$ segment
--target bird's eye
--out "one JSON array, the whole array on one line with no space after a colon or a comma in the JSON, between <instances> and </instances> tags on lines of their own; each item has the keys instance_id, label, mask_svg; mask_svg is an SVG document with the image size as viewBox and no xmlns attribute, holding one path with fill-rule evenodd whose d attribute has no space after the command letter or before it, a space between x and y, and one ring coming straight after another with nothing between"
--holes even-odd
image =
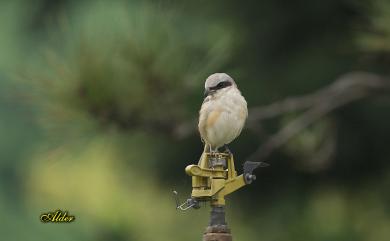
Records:
<instances>
[{"instance_id":1,"label":"bird's eye","mask_svg":"<svg viewBox=\"0 0 390 241\"><path fill-rule=\"evenodd\" d=\"M216 90L221 89L227 87L231 85L231 82L225 81L221 82L219 82L216 86L212 87L209 88L212 90Z\"/></svg>"}]
</instances>

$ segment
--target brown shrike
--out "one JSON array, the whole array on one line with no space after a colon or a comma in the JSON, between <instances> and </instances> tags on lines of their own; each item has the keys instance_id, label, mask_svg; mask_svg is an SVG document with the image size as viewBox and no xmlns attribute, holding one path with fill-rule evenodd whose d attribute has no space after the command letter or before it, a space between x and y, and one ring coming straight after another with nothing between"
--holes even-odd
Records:
<instances>
[{"instance_id":1,"label":"brown shrike","mask_svg":"<svg viewBox=\"0 0 390 241\"><path fill-rule=\"evenodd\" d=\"M247 104L246 100L242 95L233 79L228 75L224 73L216 73L211 75L206 79L205 86L205 98L199 112L199 119L198 128L202 139L205 143L205 151L208 147L211 152L217 152L218 148L228 144L238 137L244 125L248 115Z\"/></svg>"}]
</instances>

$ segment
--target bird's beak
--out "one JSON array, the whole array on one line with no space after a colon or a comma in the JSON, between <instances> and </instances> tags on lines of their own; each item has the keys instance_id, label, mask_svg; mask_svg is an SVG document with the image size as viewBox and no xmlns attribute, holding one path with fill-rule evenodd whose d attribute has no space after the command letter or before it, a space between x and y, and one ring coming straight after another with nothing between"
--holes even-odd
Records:
<instances>
[{"instance_id":1,"label":"bird's beak","mask_svg":"<svg viewBox=\"0 0 390 241\"><path fill-rule=\"evenodd\" d=\"M208 87L207 89L205 89L204 93L204 97L206 97L213 93L214 91L209 89Z\"/></svg>"},{"instance_id":2,"label":"bird's beak","mask_svg":"<svg viewBox=\"0 0 390 241\"><path fill-rule=\"evenodd\" d=\"M209 89L205 89L204 93L204 97L207 97L209 94Z\"/></svg>"}]
</instances>

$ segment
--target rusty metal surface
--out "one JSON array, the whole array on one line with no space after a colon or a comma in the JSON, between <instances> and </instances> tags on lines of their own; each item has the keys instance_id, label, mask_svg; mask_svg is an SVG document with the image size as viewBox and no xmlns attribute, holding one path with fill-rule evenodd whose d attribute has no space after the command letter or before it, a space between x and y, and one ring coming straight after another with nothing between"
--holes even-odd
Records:
<instances>
[{"instance_id":1,"label":"rusty metal surface","mask_svg":"<svg viewBox=\"0 0 390 241\"><path fill-rule=\"evenodd\" d=\"M203 241L232 241L232 235L229 233L205 233L203 236Z\"/></svg>"},{"instance_id":2,"label":"rusty metal surface","mask_svg":"<svg viewBox=\"0 0 390 241\"><path fill-rule=\"evenodd\" d=\"M209 233L230 233L230 230L227 225L214 225L212 226L208 226L205 231L204 233L206 234Z\"/></svg>"},{"instance_id":3,"label":"rusty metal surface","mask_svg":"<svg viewBox=\"0 0 390 241\"><path fill-rule=\"evenodd\" d=\"M230 232L230 230L227 225L215 225L211 226L208 226L205 231L203 237L203 241L232 241L232 236Z\"/></svg>"}]
</instances>

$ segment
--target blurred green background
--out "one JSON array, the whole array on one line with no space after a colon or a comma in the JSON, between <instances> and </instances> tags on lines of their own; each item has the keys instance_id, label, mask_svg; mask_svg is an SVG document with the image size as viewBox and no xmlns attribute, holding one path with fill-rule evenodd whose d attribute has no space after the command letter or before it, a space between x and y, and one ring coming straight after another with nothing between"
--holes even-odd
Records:
<instances>
[{"instance_id":1,"label":"blurred green background","mask_svg":"<svg viewBox=\"0 0 390 241\"><path fill-rule=\"evenodd\" d=\"M331 83L340 75L357 70L387 75L390 69L390 4L387 0L355 1L348 0L330 1L233 1L106 1L43 0L39 1L0 1L0 182L0 240L161 240L200 240L209 217L208 207L183 213L176 211L172 190L178 190L182 200L190 195L191 180L184 172L185 165L197 162L203 148L194 121L201 104L204 80L213 72L226 72L236 80L250 107L264 106L287 97L310 93ZM271 166L256 172L258 180L228 198L227 219L236 240L319 241L386 241L390 238L390 97L383 93L348 105L336 110L300 133L267 159ZM261 123L261 134L246 128L238 140L231 144L238 167L270 136L298 113L289 113ZM39 221L39 214L58 209L67 210L77 218L72 224L44 224Z\"/></svg>"}]
</instances>

